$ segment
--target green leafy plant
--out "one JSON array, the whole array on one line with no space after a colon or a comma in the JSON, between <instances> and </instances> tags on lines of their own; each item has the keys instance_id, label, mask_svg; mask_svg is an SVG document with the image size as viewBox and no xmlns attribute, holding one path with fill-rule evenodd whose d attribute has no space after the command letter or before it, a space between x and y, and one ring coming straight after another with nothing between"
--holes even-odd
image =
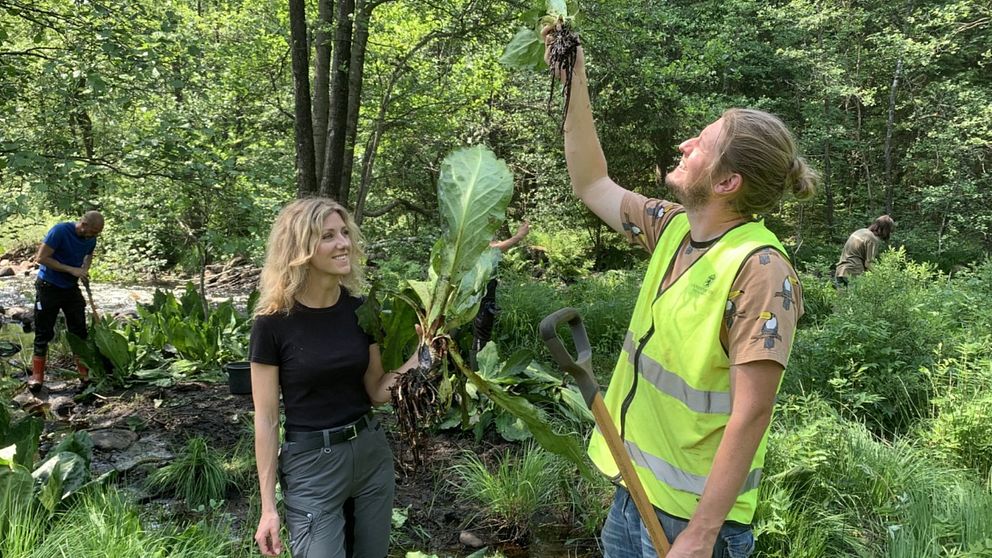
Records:
<instances>
[{"instance_id":1,"label":"green leafy plant","mask_svg":"<svg viewBox=\"0 0 992 558\"><path fill-rule=\"evenodd\" d=\"M185 448L181 455L171 463L157 470L149 477L148 484L150 489L156 492L171 492L193 510L199 506L208 506L212 501L220 501L224 498L230 479L221 454L209 447L206 440L201 437L194 437L189 439Z\"/></svg>"},{"instance_id":2,"label":"green leafy plant","mask_svg":"<svg viewBox=\"0 0 992 558\"><path fill-rule=\"evenodd\" d=\"M140 344L135 326L121 323L112 319L104 319L90 325L87 339L82 339L70 332L66 332L66 337L75 355L89 368L93 391L109 387L122 388L129 386L133 376L138 370L148 367L152 355Z\"/></svg>"},{"instance_id":3,"label":"green leafy plant","mask_svg":"<svg viewBox=\"0 0 992 558\"><path fill-rule=\"evenodd\" d=\"M992 373L992 337L986 337L980 341L959 344L949 356L941 359L932 367L925 370L932 383L934 396L931 400L933 409L931 419L922 422L918 429L918 435L931 450L949 463L973 469L981 475L992 479Z\"/></svg>"},{"instance_id":4,"label":"green leafy plant","mask_svg":"<svg viewBox=\"0 0 992 558\"><path fill-rule=\"evenodd\" d=\"M219 368L223 363L238 360L243 360L245 356L247 336L250 328L249 316L253 305L257 298L257 293L253 293L248 302L248 311L242 315L229 300L212 307L192 283L188 283L183 294L178 299L170 292L156 290L151 304L138 306L139 320L142 324L141 341L159 349L174 353L179 359L178 368L188 370L199 370L205 368Z\"/></svg>"},{"instance_id":5,"label":"green leafy plant","mask_svg":"<svg viewBox=\"0 0 992 558\"><path fill-rule=\"evenodd\" d=\"M578 35L575 31L576 7L565 0L548 0L538 3L536 7L524 13L522 18L525 22L538 21L534 27L521 27L506 47L500 61L508 68L522 70L538 70L547 66L544 59L545 44L540 35L543 26L550 26L551 43L548 50L550 67L552 76L551 94L548 100L549 112L553 98L554 81L558 76L562 76L564 104L562 119L562 130L570 101L572 76L580 43Z\"/></svg>"},{"instance_id":6,"label":"green leafy plant","mask_svg":"<svg viewBox=\"0 0 992 558\"><path fill-rule=\"evenodd\" d=\"M791 393L820 392L851 416L865 420L877 433L903 433L927 411L931 385L921 370L933 363L933 347L953 340L957 332L954 316L946 311L945 280L937 276L933 267L908 260L904 251L890 251L883 254L871 271L853 280L850 287L838 295L834 303L834 311L816 326L804 329L797 341L782 389Z\"/></svg>"},{"instance_id":7,"label":"green leafy plant","mask_svg":"<svg viewBox=\"0 0 992 558\"><path fill-rule=\"evenodd\" d=\"M478 504L483 521L498 528L507 530L512 538L521 538L532 530L538 512L553 505L558 495L560 479L564 471L555 456L534 445L528 445L518 453L508 451L500 456L492 469L475 453L467 453L453 467L459 493Z\"/></svg>"},{"instance_id":8,"label":"green leafy plant","mask_svg":"<svg viewBox=\"0 0 992 558\"><path fill-rule=\"evenodd\" d=\"M587 474L591 474L578 441L569 435L556 432L541 411L526 399L508 392L503 386L491 383L467 365L452 337L454 331L474 318L485 287L501 254L488 245L503 221L512 191L512 176L504 163L485 147L478 146L453 152L443 162L438 183L438 200L444 224L443 233L432 248L427 281L407 280L399 292L386 293L374 288L359 314L363 327L375 336L383 348L383 362L388 370L398 367L415 337L412 323L418 323L423 333L423 344L418 347L419 366L398 378L393 394L393 405L397 409L398 421L412 449L415 462L419 462L424 427L436 426L450 406L455 393L462 393L461 401L466 405L465 382L470 381L480 393L521 420L544 447L573 461ZM503 367L493 346L485 359L486 376L499 376ZM379 301L383 295L389 302Z\"/></svg>"},{"instance_id":9,"label":"green leafy plant","mask_svg":"<svg viewBox=\"0 0 992 558\"><path fill-rule=\"evenodd\" d=\"M499 366L495 345L485 347L480 356L479 377L491 385L502 387L507 393L523 398L547 417L556 417L560 421L566 422L566 430L583 431L594 419L576 387L564 384L561 378L551 374L524 349L511 356L503 366ZM447 419L441 424L441 428L469 425L479 440L487 428L491 426L507 441L521 441L534 438L524 421L495 403L479 391L472 382L465 385L465 404L451 410Z\"/></svg>"}]
</instances>

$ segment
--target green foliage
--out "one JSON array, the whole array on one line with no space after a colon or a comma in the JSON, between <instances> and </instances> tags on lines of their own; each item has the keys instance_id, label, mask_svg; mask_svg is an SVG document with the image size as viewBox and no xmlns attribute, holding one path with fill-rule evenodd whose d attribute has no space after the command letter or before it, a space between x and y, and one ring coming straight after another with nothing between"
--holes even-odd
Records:
<instances>
[{"instance_id":1,"label":"green foliage","mask_svg":"<svg viewBox=\"0 0 992 558\"><path fill-rule=\"evenodd\" d=\"M479 514L483 521L508 530L514 538L519 538L532 530L539 512L555 501L559 485L559 480L563 472L553 455L530 444L518 452L506 451L491 468L475 453L467 453L453 467L459 493L480 506Z\"/></svg>"},{"instance_id":2,"label":"green foliage","mask_svg":"<svg viewBox=\"0 0 992 558\"><path fill-rule=\"evenodd\" d=\"M4 534L0 539L0 556L9 557L28 556L44 538L49 522L49 512L43 508L39 501L31 497L33 480L26 470L15 471L6 468L6 464L0 462L0 531Z\"/></svg>"},{"instance_id":3,"label":"green foliage","mask_svg":"<svg viewBox=\"0 0 992 558\"><path fill-rule=\"evenodd\" d=\"M495 344L490 343L479 352L478 357L480 371L476 372L467 367L455 352L451 354L456 364L481 394L506 411L522 423L541 447L564 458L576 466L584 476L591 477L595 474L590 466L583 450L572 432L559 432L549 419L547 413L522 396L516 395L499 383L499 379L514 375L508 371L529 363L529 356L519 354L515 355L507 362L501 362ZM558 396L567 403L558 407L569 410L567 415L576 416L579 408L576 393L571 390L560 390ZM505 430L521 428L511 423L503 425Z\"/></svg>"},{"instance_id":4,"label":"green foliage","mask_svg":"<svg viewBox=\"0 0 992 558\"><path fill-rule=\"evenodd\" d=\"M946 556L955 551L968 551L992 535L992 494L959 471L938 462L903 439L890 443L877 439L864 426L845 420L817 397L785 397L780 404L780 414L775 423L766 460L761 502L756 519L759 555L780 557L832 555Z\"/></svg>"},{"instance_id":5,"label":"green foliage","mask_svg":"<svg viewBox=\"0 0 992 558\"><path fill-rule=\"evenodd\" d=\"M164 350L168 344L181 359L195 363L196 368L217 368L226 362L245 359L248 332L250 328L249 317L237 311L230 299L211 309L204 296L189 282L179 300L171 292L157 291L150 305L139 305L138 312L142 327L151 331L142 333L143 338L149 340L151 345Z\"/></svg>"},{"instance_id":6,"label":"green foliage","mask_svg":"<svg viewBox=\"0 0 992 558\"><path fill-rule=\"evenodd\" d=\"M958 270L951 278L943 294L945 301L945 312L953 317L955 328L961 329L963 339L979 339L992 334L992 308L987 302L992 296L992 260L987 260L969 267Z\"/></svg>"},{"instance_id":7,"label":"green foliage","mask_svg":"<svg viewBox=\"0 0 992 558\"><path fill-rule=\"evenodd\" d=\"M171 463L155 471L149 478L149 487L156 492L168 492L184 502L189 508L194 509L199 506L207 506L224 499L230 479L224 464L223 456L209 447L206 440L201 437L193 437L188 440L185 450Z\"/></svg>"},{"instance_id":8,"label":"green foliage","mask_svg":"<svg viewBox=\"0 0 992 558\"><path fill-rule=\"evenodd\" d=\"M626 332L643 276L641 270L627 271L615 270L592 274L584 280L573 284L561 285L520 277L504 277L500 283L497 297L500 313L496 321L494 339L500 346L529 348L535 355L547 355L537 330L538 324L547 315L565 306L577 308L583 318L593 350L594 371L599 378L607 378L616 362Z\"/></svg>"},{"instance_id":9,"label":"green foliage","mask_svg":"<svg viewBox=\"0 0 992 558\"><path fill-rule=\"evenodd\" d=\"M582 432L592 423L592 416L576 387L564 385L562 379L551 374L539 362L532 360L531 352L524 350L511 356L500 367L495 345L491 343L479 353L479 376L491 386L498 386L505 390L506 394L521 397L542 412L544 416L561 424L560 428ZM462 400L462 408L452 408L446 421L441 424L441 428L460 426L466 429L471 428L477 440L481 439L486 430L493 426L505 441L524 441L534 437L525 422L487 397L472 383L465 385L465 396Z\"/></svg>"},{"instance_id":10,"label":"green foliage","mask_svg":"<svg viewBox=\"0 0 992 558\"><path fill-rule=\"evenodd\" d=\"M55 512L61 501L83 487L90 479L89 463L77 454L67 452L50 453L46 459L33 471L32 476L35 482L38 497L43 507L51 513Z\"/></svg>"},{"instance_id":11,"label":"green foliage","mask_svg":"<svg viewBox=\"0 0 992 558\"><path fill-rule=\"evenodd\" d=\"M501 63L511 69L518 70L528 70L537 71L547 67L544 58L545 46L538 33L533 29L521 27L510 41L500 59Z\"/></svg>"},{"instance_id":12,"label":"green foliage","mask_svg":"<svg viewBox=\"0 0 992 558\"><path fill-rule=\"evenodd\" d=\"M109 388L123 388L130 385L131 377L139 370L150 365L153 357L137 341L135 334L135 327L130 324L123 324L113 320L104 320L90 325L87 339L83 340L70 332L66 332L66 338L74 353L89 369L94 390Z\"/></svg>"},{"instance_id":13,"label":"green foliage","mask_svg":"<svg viewBox=\"0 0 992 558\"><path fill-rule=\"evenodd\" d=\"M541 269L545 277L570 282L588 277L595 261L594 254L585 232L580 229L570 229L558 231L550 231L536 230L531 233L531 241L533 245L538 247L542 255L548 260L542 263Z\"/></svg>"},{"instance_id":14,"label":"green foliage","mask_svg":"<svg viewBox=\"0 0 992 558\"><path fill-rule=\"evenodd\" d=\"M34 417L26 416L15 420L8 409L6 404L0 406L0 448L7 448L14 446L13 456L9 458L13 464L32 469L38 448L38 442L44 425L42 421Z\"/></svg>"},{"instance_id":15,"label":"green foliage","mask_svg":"<svg viewBox=\"0 0 992 558\"><path fill-rule=\"evenodd\" d=\"M51 525L45 536L32 547L23 546L23 552L4 553L5 558L40 558L48 556L112 556L124 558L135 558L155 556L168 556L176 558L218 558L230 556L246 556L248 554L236 553L228 525L224 523L211 525L204 522L187 526L150 527L143 524L137 509L125 499L123 494L112 489L88 491L62 516Z\"/></svg>"},{"instance_id":16,"label":"green foliage","mask_svg":"<svg viewBox=\"0 0 992 558\"><path fill-rule=\"evenodd\" d=\"M488 246L505 217L505 211L512 191L513 181L510 171L489 149L478 146L452 153L443 161L438 184L438 201L444 227L442 236L432 250L428 282L410 282L426 313L421 321L426 333L436 331L434 324L439 318L444 317L444 332L450 331L472 319L477 311L482 292L494 270L499 257L498 251Z\"/></svg>"},{"instance_id":17,"label":"green foliage","mask_svg":"<svg viewBox=\"0 0 992 558\"><path fill-rule=\"evenodd\" d=\"M801 274L800 279L802 290L804 313L800 325L805 326L810 325L814 326L821 325L834 311L834 305L838 296L838 292L830 278L817 276L812 274Z\"/></svg>"},{"instance_id":18,"label":"green foliage","mask_svg":"<svg viewBox=\"0 0 992 558\"><path fill-rule=\"evenodd\" d=\"M932 418L920 425L918 436L934 453L952 464L973 469L982 477L992 479L992 338L987 337L980 341L962 344L956 347L953 355L942 359L926 371L931 380L934 392Z\"/></svg>"},{"instance_id":19,"label":"green foliage","mask_svg":"<svg viewBox=\"0 0 992 558\"><path fill-rule=\"evenodd\" d=\"M570 477L566 475L563 479L563 483L568 494L568 504L571 509L571 520L576 536L594 539L599 536L608 514L617 488L606 477L599 475L592 478L580 477Z\"/></svg>"},{"instance_id":20,"label":"green foliage","mask_svg":"<svg viewBox=\"0 0 992 558\"><path fill-rule=\"evenodd\" d=\"M925 411L931 386L920 369L933 362L932 348L953 338L953 318L943 312L944 303L940 281L931 266L910 262L903 251L892 251L884 254L870 272L853 280L850 287L837 297L834 312L817 327L805 329L798 338L783 389L793 393L816 391L824 394L852 416L859 417L880 432L903 432Z\"/></svg>"}]
</instances>

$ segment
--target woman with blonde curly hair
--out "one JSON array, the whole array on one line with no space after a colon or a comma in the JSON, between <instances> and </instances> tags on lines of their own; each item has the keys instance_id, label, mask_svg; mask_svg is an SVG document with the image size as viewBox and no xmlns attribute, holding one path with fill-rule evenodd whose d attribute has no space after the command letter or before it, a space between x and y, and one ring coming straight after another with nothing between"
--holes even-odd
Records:
<instances>
[{"instance_id":1,"label":"woman with blonde curly hair","mask_svg":"<svg viewBox=\"0 0 992 558\"><path fill-rule=\"evenodd\" d=\"M358 558L382 558L387 555L394 488L393 457L384 432L371 413L371 405L386 403L397 376L416 365L414 356L395 372L385 373L377 343L360 328L355 312L362 303L359 294L363 283L361 237L356 224L342 206L326 197L296 200L281 210L270 233L250 345L255 423L255 448L260 487L262 513L255 537L264 556L281 554L280 519L274 494L277 476L282 489L291 554L295 557L346 557L344 503L350 499L354 503L353 546L346 555ZM285 410L285 442L279 447L280 394Z\"/></svg>"}]
</instances>

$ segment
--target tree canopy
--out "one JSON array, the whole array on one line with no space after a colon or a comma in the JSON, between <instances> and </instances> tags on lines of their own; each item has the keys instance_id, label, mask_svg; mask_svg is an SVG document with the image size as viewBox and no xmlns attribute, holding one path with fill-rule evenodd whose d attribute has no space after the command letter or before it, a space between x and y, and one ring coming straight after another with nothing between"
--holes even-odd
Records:
<instances>
[{"instance_id":1,"label":"tree canopy","mask_svg":"<svg viewBox=\"0 0 992 558\"><path fill-rule=\"evenodd\" d=\"M46 212L70 215L95 206L108 214L108 259L152 269L180 263L197 243L216 256L244 253L256 256L276 206L297 195L319 192L336 197L356 211L369 238L425 234L436 227L439 214L433 191L442 158L454 148L484 142L509 164L517 183L509 214L566 229L585 211L571 197L564 165L557 112L546 110L550 76L504 69L498 60L531 5L518 1L328 0L135 0L127 3L0 0L0 216ZM992 194L988 188L992 150L992 13L988 4L964 0L890 3L744 0L659 3L646 0L605 0L578 4L597 123L612 175L624 186L655 196L667 195L660 178L676 159L676 146L732 105L761 108L779 114L796 132L805 153L824 178L819 196L810 204L786 203L769 219L802 261L827 261L848 232L887 212L898 221L897 238L913 256L949 267L992 252ZM320 182L328 171L338 184Z\"/></svg>"}]
</instances>

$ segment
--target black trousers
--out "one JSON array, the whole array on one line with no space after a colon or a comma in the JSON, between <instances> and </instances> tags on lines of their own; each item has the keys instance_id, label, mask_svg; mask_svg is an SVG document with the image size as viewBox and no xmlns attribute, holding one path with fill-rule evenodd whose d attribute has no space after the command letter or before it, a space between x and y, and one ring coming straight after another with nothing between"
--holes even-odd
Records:
<instances>
[{"instance_id":1,"label":"black trousers","mask_svg":"<svg viewBox=\"0 0 992 558\"><path fill-rule=\"evenodd\" d=\"M67 288L62 288L40 279L36 281L34 356L46 356L49 344L54 337L57 318L60 311L64 314L67 328L72 333L83 339L87 339L87 330L85 312L86 303L78 286Z\"/></svg>"},{"instance_id":2,"label":"black trousers","mask_svg":"<svg viewBox=\"0 0 992 558\"><path fill-rule=\"evenodd\" d=\"M473 322L473 341L470 353L470 364L473 369L478 369L477 362L477 354L491 340L496 316L499 310L496 304L496 292L498 284L498 280L494 278L489 281L484 295L481 301L479 310Z\"/></svg>"}]
</instances>

